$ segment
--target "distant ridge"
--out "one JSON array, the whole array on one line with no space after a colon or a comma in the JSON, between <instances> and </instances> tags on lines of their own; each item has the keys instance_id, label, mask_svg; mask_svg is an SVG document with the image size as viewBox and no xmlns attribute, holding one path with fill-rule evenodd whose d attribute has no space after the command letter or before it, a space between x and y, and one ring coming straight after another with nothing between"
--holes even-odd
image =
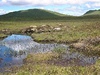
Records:
<instances>
[{"instance_id":1,"label":"distant ridge","mask_svg":"<svg viewBox=\"0 0 100 75\"><path fill-rule=\"evenodd\" d=\"M100 9L98 10L91 10L87 11L84 15L89 15L87 16L92 15L100 15Z\"/></svg>"},{"instance_id":2,"label":"distant ridge","mask_svg":"<svg viewBox=\"0 0 100 75\"><path fill-rule=\"evenodd\" d=\"M98 10L91 10L85 13L84 15L80 16L72 16L63 14L53 11L42 9L29 9L27 10L23 10L7 13L9 14L0 15L0 21L26 21L41 20L69 20L84 19L100 19L100 9Z\"/></svg>"},{"instance_id":3,"label":"distant ridge","mask_svg":"<svg viewBox=\"0 0 100 75\"><path fill-rule=\"evenodd\" d=\"M42 9L31 9L27 10L23 10L19 11L11 12L7 14L3 15L0 16L0 20L37 20L50 19L60 19L66 17L70 17L70 16L56 12Z\"/></svg>"}]
</instances>

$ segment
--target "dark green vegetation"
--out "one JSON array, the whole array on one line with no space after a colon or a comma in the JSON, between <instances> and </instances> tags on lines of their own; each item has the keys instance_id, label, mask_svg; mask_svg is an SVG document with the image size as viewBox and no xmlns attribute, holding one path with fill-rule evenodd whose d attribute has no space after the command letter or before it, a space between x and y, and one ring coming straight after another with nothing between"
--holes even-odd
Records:
<instances>
[{"instance_id":1,"label":"dark green vegetation","mask_svg":"<svg viewBox=\"0 0 100 75\"><path fill-rule=\"evenodd\" d=\"M28 10L24 10L12 12L7 14L3 15L0 16L0 21L6 21L4 20L9 21L26 21L41 20L67 20L82 19L87 19L90 18L88 19L95 18L99 19L100 17L100 10L93 10L86 12L83 16L79 16L79 17L67 15L52 11L40 9L30 9Z\"/></svg>"},{"instance_id":2,"label":"dark green vegetation","mask_svg":"<svg viewBox=\"0 0 100 75\"><path fill-rule=\"evenodd\" d=\"M91 10L85 13L82 17L83 18L88 18L89 19L96 18L100 19L100 9L98 10Z\"/></svg>"},{"instance_id":3,"label":"dark green vegetation","mask_svg":"<svg viewBox=\"0 0 100 75\"><path fill-rule=\"evenodd\" d=\"M37 10L31 10L14 12L10 13L6 15L0 16L0 37L4 37L7 35L14 34L12 33L21 34L25 34L27 33L22 33L22 29L23 30L31 26L36 26L39 28L43 25L48 25L52 27L50 28L61 28L61 30L59 31L47 31L49 28L43 32L38 32L28 33L26 34L32 36L35 41L42 42L55 42L68 44L72 46L71 49L73 51L77 51L81 53L83 53L89 56L94 55L95 55L100 57L100 16L96 16L97 13L95 13L95 16L92 15L90 16L87 15L85 16L76 17L68 16L54 12L52 12L44 10L39 10L35 9ZM52 61L60 60L61 62L63 60L59 58L61 57L61 56L64 52L63 48L54 50L55 52L48 53L42 54L34 54L28 55L28 57L23 61L25 62L23 66L21 67L13 67L6 70L10 73L4 73L4 75L41 75L39 74L44 75L100 75L100 59L96 62L96 64L89 66L80 66L70 65L72 66L55 65ZM85 14L90 14L95 12L95 11L91 11L93 12L88 12ZM78 44L77 47L76 47L72 44ZM30 16L30 14L32 14L36 17L34 17ZM33 11L40 11L38 12L31 13ZM97 12L100 12L98 11L100 10L96 11ZM82 45L85 44L85 46ZM28 12L30 11L30 13ZM51 61L49 60L53 60ZM46 15L43 15L44 14Z\"/></svg>"},{"instance_id":4,"label":"dark green vegetation","mask_svg":"<svg viewBox=\"0 0 100 75\"><path fill-rule=\"evenodd\" d=\"M50 19L48 20L52 19L50 20L55 19L62 19L66 17L70 18L72 16L66 16L68 15L61 14L57 12L47 10L39 9L31 9L27 10L24 10L13 12L0 16L0 20L9 20L7 21L12 20L14 21L15 20L19 21L18 20L20 21L21 20L25 21L30 20L45 20Z\"/></svg>"},{"instance_id":5,"label":"dark green vegetation","mask_svg":"<svg viewBox=\"0 0 100 75\"><path fill-rule=\"evenodd\" d=\"M100 9L98 10L90 10L83 15L99 15L100 17Z\"/></svg>"}]
</instances>

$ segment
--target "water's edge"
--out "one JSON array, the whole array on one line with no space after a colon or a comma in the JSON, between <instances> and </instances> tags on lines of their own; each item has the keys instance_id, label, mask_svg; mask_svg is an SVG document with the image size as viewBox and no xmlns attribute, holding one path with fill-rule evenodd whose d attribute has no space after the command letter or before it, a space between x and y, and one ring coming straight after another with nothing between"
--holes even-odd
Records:
<instances>
[{"instance_id":1,"label":"water's edge","mask_svg":"<svg viewBox=\"0 0 100 75\"><path fill-rule=\"evenodd\" d=\"M48 43L50 44L44 43L38 43L33 40L30 36L22 35L18 35L14 34L10 36L9 36L1 41L0 44L0 68L7 67L15 66L19 66L23 65L23 59L25 59L29 53L44 53L52 51L55 49L59 49L62 48L66 50L66 53L62 56L63 58L64 59L68 61L68 60L77 59L77 63L81 65L86 65L95 64L98 59L99 58L95 56L91 56L89 57L83 54L76 52L69 51L71 50L69 49L68 45L55 43Z\"/></svg>"}]
</instances>

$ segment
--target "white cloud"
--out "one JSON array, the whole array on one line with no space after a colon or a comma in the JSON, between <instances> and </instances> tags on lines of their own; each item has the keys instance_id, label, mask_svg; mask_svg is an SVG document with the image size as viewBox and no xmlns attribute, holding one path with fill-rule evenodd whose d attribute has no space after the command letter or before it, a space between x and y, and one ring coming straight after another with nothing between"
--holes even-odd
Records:
<instances>
[{"instance_id":1,"label":"white cloud","mask_svg":"<svg viewBox=\"0 0 100 75\"><path fill-rule=\"evenodd\" d=\"M76 6L68 6L70 7L58 8L55 7L53 10L64 14L77 16L83 15L87 10L83 10L85 9L79 6L78 7Z\"/></svg>"},{"instance_id":2,"label":"white cloud","mask_svg":"<svg viewBox=\"0 0 100 75\"><path fill-rule=\"evenodd\" d=\"M90 8L91 8L91 5L90 4L86 4L87 7Z\"/></svg>"},{"instance_id":3,"label":"white cloud","mask_svg":"<svg viewBox=\"0 0 100 75\"><path fill-rule=\"evenodd\" d=\"M0 9L0 15L6 14L10 12L13 12L15 10L7 10L9 11L2 9Z\"/></svg>"},{"instance_id":4,"label":"white cloud","mask_svg":"<svg viewBox=\"0 0 100 75\"><path fill-rule=\"evenodd\" d=\"M81 15L82 14L88 10L94 8L100 8L100 0L0 0L0 6L1 10L0 8L0 14L4 14L10 12L8 11L3 10L1 6L6 6L6 5L10 6L8 5L12 6L16 5L14 6L23 6L23 8L26 8L27 6L31 7L30 6L34 8L36 7L40 7L40 8L44 9L44 8L52 10L53 9L59 12L60 10L61 13L65 13L77 15ZM60 7L60 5L61 5L70 6L66 8L63 7ZM53 5L58 5L58 7L56 6ZM45 7L46 6L48 7Z\"/></svg>"},{"instance_id":5,"label":"white cloud","mask_svg":"<svg viewBox=\"0 0 100 75\"><path fill-rule=\"evenodd\" d=\"M48 5L52 4L52 0L41 0L43 1L37 0L32 1L34 0L7 0L8 3L12 5L32 5L36 6L43 5Z\"/></svg>"},{"instance_id":6,"label":"white cloud","mask_svg":"<svg viewBox=\"0 0 100 75\"><path fill-rule=\"evenodd\" d=\"M67 4L67 0L52 0L52 4Z\"/></svg>"},{"instance_id":7,"label":"white cloud","mask_svg":"<svg viewBox=\"0 0 100 75\"><path fill-rule=\"evenodd\" d=\"M1 0L0 3L0 5L6 5L7 1L8 0Z\"/></svg>"},{"instance_id":8,"label":"white cloud","mask_svg":"<svg viewBox=\"0 0 100 75\"><path fill-rule=\"evenodd\" d=\"M93 6L95 6L100 7L100 2L98 3L94 3Z\"/></svg>"},{"instance_id":9,"label":"white cloud","mask_svg":"<svg viewBox=\"0 0 100 75\"><path fill-rule=\"evenodd\" d=\"M79 7L75 6L73 6L69 8L65 8L65 11L69 13L67 14L79 16L85 13L86 12L82 7L78 6Z\"/></svg>"},{"instance_id":10,"label":"white cloud","mask_svg":"<svg viewBox=\"0 0 100 75\"><path fill-rule=\"evenodd\" d=\"M32 5L36 6L43 5L57 5L60 4L58 5L63 4L82 4L92 2L93 4L95 3L99 3L100 5L100 0L2 0L0 3L1 4L10 3L8 4L15 5ZM98 5L95 4L97 7Z\"/></svg>"},{"instance_id":11,"label":"white cloud","mask_svg":"<svg viewBox=\"0 0 100 75\"><path fill-rule=\"evenodd\" d=\"M2 9L0 9L0 15L5 14L8 12Z\"/></svg>"}]
</instances>

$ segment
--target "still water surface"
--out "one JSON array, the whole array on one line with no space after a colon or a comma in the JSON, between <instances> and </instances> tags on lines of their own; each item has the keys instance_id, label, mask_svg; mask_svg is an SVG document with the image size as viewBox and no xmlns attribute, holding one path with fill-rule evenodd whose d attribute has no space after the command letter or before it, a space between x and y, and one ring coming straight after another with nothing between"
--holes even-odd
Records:
<instances>
[{"instance_id":1,"label":"still water surface","mask_svg":"<svg viewBox=\"0 0 100 75\"><path fill-rule=\"evenodd\" d=\"M44 53L49 52L55 49L55 48L59 48L62 47L66 49L66 54L65 54L62 56L63 58L68 60L68 61L73 59L77 59L78 60L77 64L78 63L82 65L95 64L96 60L97 60L99 59L95 56L93 56L89 57L84 55L77 52L71 52L67 45L54 43L52 44L53 43L48 44L44 44L35 42L30 36L22 35L18 35L12 34L14 35L9 36L1 41L0 42L0 68L13 66L17 65L15 66L21 66L23 63L23 58L24 60L27 56L27 54L32 53ZM21 52L22 50L22 54Z\"/></svg>"}]
</instances>

